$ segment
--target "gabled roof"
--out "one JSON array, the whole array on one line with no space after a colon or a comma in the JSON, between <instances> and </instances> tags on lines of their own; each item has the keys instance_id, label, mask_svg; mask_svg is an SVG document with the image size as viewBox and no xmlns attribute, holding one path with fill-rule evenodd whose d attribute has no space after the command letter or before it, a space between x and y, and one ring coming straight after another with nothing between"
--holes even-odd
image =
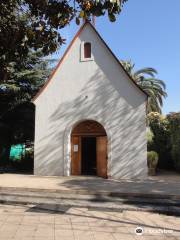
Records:
<instances>
[{"instance_id":1,"label":"gabled roof","mask_svg":"<svg viewBox=\"0 0 180 240\"><path fill-rule=\"evenodd\" d=\"M122 69L123 69L125 73L135 86L142 91L148 98L148 94L136 83L125 69L119 60L112 51L100 35L92 24L88 21L86 21L80 28L79 30L74 37L70 44L67 48L64 54L55 68L52 72L49 78L44 85L32 100L33 103L45 89L48 85L53 77L57 70L58 69L65 58L67 54L70 50L72 46L75 41L79 36L86 25L91 25L89 26L93 29L100 39L104 44L114 58L118 63Z\"/></svg>"}]
</instances>

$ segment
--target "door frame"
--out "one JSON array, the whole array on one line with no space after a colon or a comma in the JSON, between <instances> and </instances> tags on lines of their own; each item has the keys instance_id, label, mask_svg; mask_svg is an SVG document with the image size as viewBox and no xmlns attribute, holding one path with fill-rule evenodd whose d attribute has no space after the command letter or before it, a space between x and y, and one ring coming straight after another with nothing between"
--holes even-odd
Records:
<instances>
[{"instance_id":1,"label":"door frame","mask_svg":"<svg viewBox=\"0 0 180 240\"><path fill-rule=\"evenodd\" d=\"M73 136L72 134L71 139L71 166L70 175L75 176L83 176L82 171L82 139L83 137L90 138L92 137L96 139L96 162L97 172L95 176L104 177L102 178L107 178L108 174L108 142L107 135L102 135L104 136L98 135L83 135ZM100 158L98 158L98 153L102 149L97 147L98 145L98 138L105 138L106 143L105 147L106 151L104 152L106 156L105 157L105 162L103 163L102 161L101 163L98 161ZM100 169L98 169L98 166L102 165L102 167L105 163L106 167L106 173L102 175L102 173ZM74 152L73 146L75 145L78 144L78 152ZM76 167L72 167L73 164ZM73 141L74 140L76 141ZM99 156L100 157L100 154Z\"/></svg>"},{"instance_id":2,"label":"door frame","mask_svg":"<svg viewBox=\"0 0 180 240\"><path fill-rule=\"evenodd\" d=\"M102 125L96 121L92 120L87 120L81 122L74 127L72 132L71 135L71 175L83 175L82 172L82 151L81 146L83 137L93 137L97 139L96 142L96 160L97 174L94 176L98 176L102 177L107 178L107 165L108 161L107 160L108 156L107 149L107 135L106 131ZM105 137L105 141L102 141L102 146L97 144L98 137L104 139ZM99 169L97 168L100 167Z\"/></svg>"},{"instance_id":3,"label":"door frame","mask_svg":"<svg viewBox=\"0 0 180 240\"><path fill-rule=\"evenodd\" d=\"M63 142L64 143L62 147L63 148L64 158L63 156L64 162L64 166L63 168L64 172L64 176L71 176L71 135L74 128L76 126L81 122L83 122L87 120L92 120L97 122L103 126L106 132L107 138L107 178L111 178L112 174L111 175L112 156L112 136L109 124L102 120L103 119L92 118L94 117L90 118L86 117L88 118L78 119L75 121L73 121L73 120L68 123L67 124L65 128Z\"/></svg>"}]
</instances>

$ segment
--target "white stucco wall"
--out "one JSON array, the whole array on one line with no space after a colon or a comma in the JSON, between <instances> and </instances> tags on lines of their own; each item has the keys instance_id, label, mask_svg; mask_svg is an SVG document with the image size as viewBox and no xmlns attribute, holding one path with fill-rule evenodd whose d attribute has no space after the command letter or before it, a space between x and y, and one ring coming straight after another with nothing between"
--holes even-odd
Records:
<instances>
[{"instance_id":1,"label":"white stucco wall","mask_svg":"<svg viewBox=\"0 0 180 240\"><path fill-rule=\"evenodd\" d=\"M34 173L37 175L68 175L70 172L70 134L73 127L77 122L86 119L96 120L103 125L107 132L108 138L108 176L115 179L126 178L141 178L145 177L147 173L146 154L146 128L145 119L146 97L143 92L134 85L88 23L72 46L59 68L54 75L51 81L42 93L35 101L36 109L35 132L35 152ZM84 62L80 60L80 56L81 42L85 41L92 42L92 47L93 61Z\"/></svg>"}]
</instances>

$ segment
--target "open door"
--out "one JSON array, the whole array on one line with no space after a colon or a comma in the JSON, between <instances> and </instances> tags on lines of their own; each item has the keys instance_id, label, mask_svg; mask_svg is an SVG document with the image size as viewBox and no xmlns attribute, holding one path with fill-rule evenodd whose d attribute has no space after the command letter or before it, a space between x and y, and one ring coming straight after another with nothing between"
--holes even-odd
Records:
<instances>
[{"instance_id":1,"label":"open door","mask_svg":"<svg viewBox=\"0 0 180 240\"><path fill-rule=\"evenodd\" d=\"M71 160L72 158L71 165L71 174L74 175L81 175L81 137L77 136L72 136L71 141Z\"/></svg>"},{"instance_id":2,"label":"open door","mask_svg":"<svg viewBox=\"0 0 180 240\"><path fill-rule=\"evenodd\" d=\"M106 132L103 126L99 123L93 120L85 120L76 125L72 131L71 136L71 175L92 175L107 178L107 136Z\"/></svg>"},{"instance_id":3,"label":"open door","mask_svg":"<svg viewBox=\"0 0 180 240\"><path fill-rule=\"evenodd\" d=\"M107 137L105 136L101 136L103 137L97 137L96 139L96 143L97 159L97 176L105 178L107 178Z\"/></svg>"}]
</instances>

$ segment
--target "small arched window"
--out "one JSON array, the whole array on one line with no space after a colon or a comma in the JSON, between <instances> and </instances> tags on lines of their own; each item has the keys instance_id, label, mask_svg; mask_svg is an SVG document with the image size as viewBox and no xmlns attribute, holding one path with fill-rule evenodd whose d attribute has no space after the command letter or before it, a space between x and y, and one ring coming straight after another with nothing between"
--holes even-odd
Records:
<instances>
[{"instance_id":1,"label":"small arched window","mask_svg":"<svg viewBox=\"0 0 180 240\"><path fill-rule=\"evenodd\" d=\"M87 42L85 43L84 44L84 58L91 58L91 43Z\"/></svg>"}]
</instances>

